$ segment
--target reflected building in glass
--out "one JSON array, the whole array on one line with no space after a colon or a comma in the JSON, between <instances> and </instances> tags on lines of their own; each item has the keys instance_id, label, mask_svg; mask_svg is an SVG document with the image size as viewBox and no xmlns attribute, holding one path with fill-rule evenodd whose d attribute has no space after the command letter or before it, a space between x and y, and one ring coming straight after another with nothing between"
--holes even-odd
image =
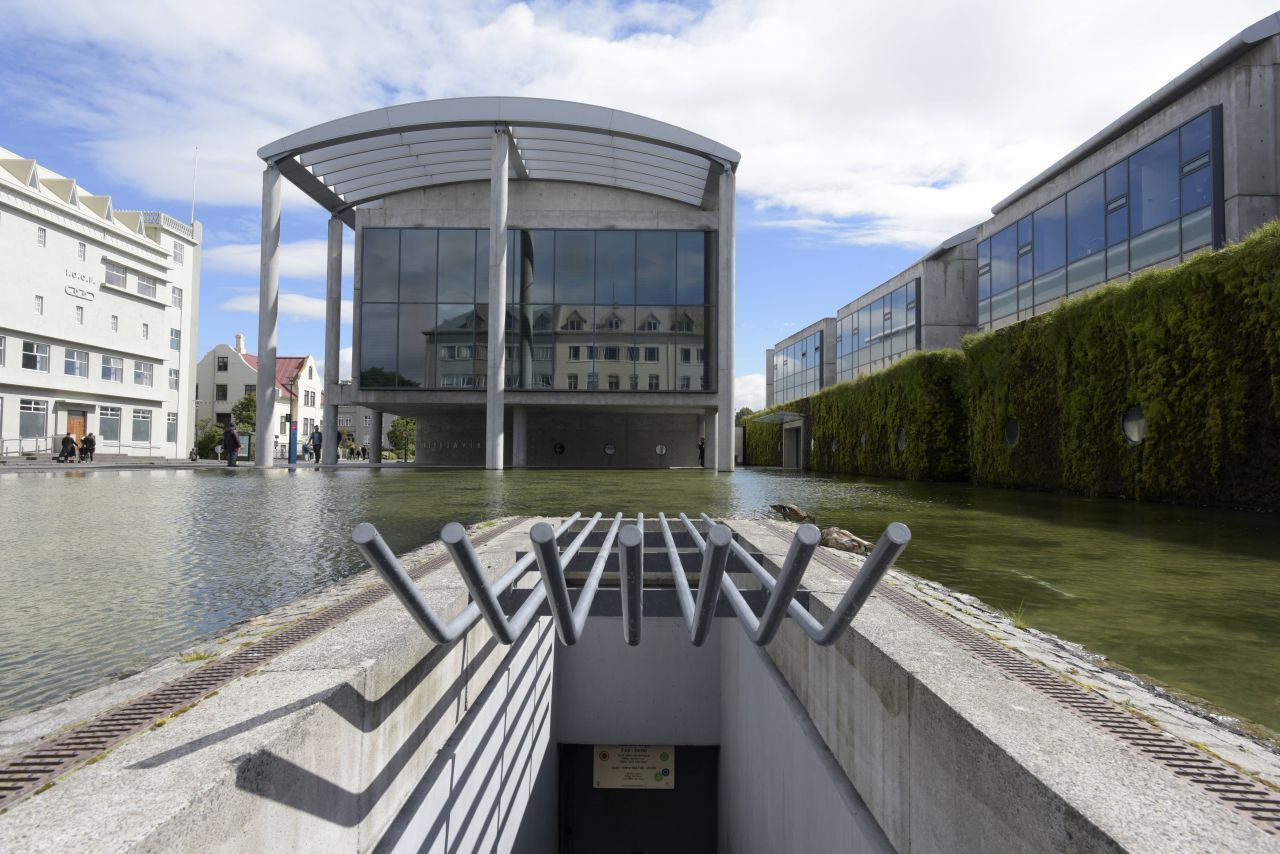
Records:
<instances>
[{"instance_id":1,"label":"reflected building in glass","mask_svg":"<svg viewBox=\"0 0 1280 854\"><path fill-rule=\"evenodd\" d=\"M335 214L329 251L340 251L341 229L352 226L356 234L352 383L335 385L334 403L417 420L417 462L440 465L673 467L698 465L698 441L705 442L707 466L729 471L733 464L733 204L737 152L703 137L650 119L587 105L519 98L475 98L425 102L343 119L282 139L259 154Z\"/></svg>"},{"instance_id":2,"label":"reflected building in glass","mask_svg":"<svg viewBox=\"0 0 1280 854\"><path fill-rule=\"evenodd\" d=\"M835 383L871 373L914 351L958 347L964 334L996 329L1054 309L1062 300L1143 271L1178 264L1199 251L1238 240L1280 214L1280 70L1280 16L1273 15L1249 27L993 207L991 218L949 239L907 269L838 310L835 322ZM766 353L766 388L779 386L779 352L794 343L794 335Z\"/></svg>"}]
</instances>

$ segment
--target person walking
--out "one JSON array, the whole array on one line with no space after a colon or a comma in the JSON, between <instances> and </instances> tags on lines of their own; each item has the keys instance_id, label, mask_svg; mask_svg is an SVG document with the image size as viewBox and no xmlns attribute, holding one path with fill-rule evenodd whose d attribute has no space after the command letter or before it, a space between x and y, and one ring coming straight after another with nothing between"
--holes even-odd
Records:
<instances>
[{"instance_id":1,"label":"person walking","mask_svg":"<svg viewBox=\"0 0 1280 854\"><path fill-rule=\"evenodd\" d=\"M241 448L241 442L236 431L234 423L228 423L224 430L223 443L223 451L228 454L227 461L228 467L237 467L237 462L238 453Z\"/></svg>"},{"instance_id":2,"label":"person walking","mask_svg":"<svg viewBox=\"0 0 1280 854\"><path fill-rule=\"evenodd\" d=\"M321 462L321 450L323 439L323 435L319 427L315 427L310 435L310 443L312 447L312 455L317 465Z\"/></svg>"},{"instance_id":3,"label":"person walking","mask_svg":"<svg viewBox=\"0 0 1280 854\"><path fill-rule=\"evenodd\" d=\"M700 437L697 446L699 467L705 467L705 437Z\"/></svg>"},{"instance_id":4,"label":"person walking","mask_svg":"<svg viewBox=\"0 0 1280 854\"><path fill-rule=\"evenodd\" d=\"M78 449L75 437L69 431L61 441L61 451L59 456L56 461L60 463L65 462L75 462Z\"/></svg>"},{"instance_id":5,"label":"person walking","mask_svg":"<svg viewBox=\"0 0 1280 854\"><path fill-rule=\"evenodd\" d=\"M80 458L81 462L87 461L92 463L94 459L94 454L96 450L96 439L93 433L88 433L82 440L80 451Z\"/></svg>"}]
</instances>

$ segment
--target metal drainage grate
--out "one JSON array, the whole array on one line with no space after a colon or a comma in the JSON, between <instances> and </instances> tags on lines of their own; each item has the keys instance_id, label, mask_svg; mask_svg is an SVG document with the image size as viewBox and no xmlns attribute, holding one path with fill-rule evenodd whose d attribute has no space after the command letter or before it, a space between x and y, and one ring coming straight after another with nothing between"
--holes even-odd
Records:
<instances>
[{"instance_id":1,"label":"metal drainage grate","mask_svg":"<svg viewBox=\"0 0 1280 854\"><path fill-rule=\"evenodd\" d=\"M7 808L85 761L100 754L166 716L203 698L213 691L338 623L364 608L387 597L389 589L380 584L365 589L286 629L189 673L146 695L104 713L73 729L45 739L0 767L0 810ZM451 556L446 551L409 572L414 581L449 564ZM525 521L525 517L516 517L479 535L476 544L486 543Z\"/></svg>"},{"instance_id":2,"label":"metal drainage grate","mask_svg":"<svg viewBox=\"0 0 1280 854\"><path fill-rule=\"evenodd\" d=\"M995 642L958 620L927 605L911 595L881 584L875 592L903 613L923 623L991 665L1040 691L1182 777L1186 778L1258 823L1270 833L1280 832L1280 795L1235 770L1126 712L1114 704L1088 692L1028 658ZM820 550L814 558L826 567L852 578L854 571L832 555ZM791 534L787 528L771 520L763 521L781 534Z\"/></svg>"}]
</instances>

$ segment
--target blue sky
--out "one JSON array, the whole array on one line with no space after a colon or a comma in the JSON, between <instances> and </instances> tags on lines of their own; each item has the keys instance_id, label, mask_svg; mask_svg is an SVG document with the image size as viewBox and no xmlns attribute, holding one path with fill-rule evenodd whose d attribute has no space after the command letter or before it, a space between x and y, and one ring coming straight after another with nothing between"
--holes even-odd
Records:
<instances>
[{"instance_id":1,"label":"blue sky","mask_svg":"<svg viewBox=\"0 0 1280 854\"><path fill-rule=\"evenodd\" d=\"M764 349L885 280L945 238L985 218L991 205L1243 28L1275 9L1251 0L1215 4L1211 20L1200 2L1169 0L1154 19L1149 4L1117 0L1048 5L994 0L965 4L929 0L903 5L824 0L657 3L352 2L280 0L266 16L255 3L173 4L141 1L119 6L57 0L37 4L0 0L9 33L0 60L0 144L113 199L119 209L158 209L188 219L196 146L200 147L196 213L205 230L199 342L201 352L241 331L255 341L261 145L306 126L378 106L428 98L505 94L576 100L624 109L689 128L740 150L737 365L741 403L762 403ZM293 191L285 194L280 352L322 355L325 213Z\"/></svg>"}]
</instances>

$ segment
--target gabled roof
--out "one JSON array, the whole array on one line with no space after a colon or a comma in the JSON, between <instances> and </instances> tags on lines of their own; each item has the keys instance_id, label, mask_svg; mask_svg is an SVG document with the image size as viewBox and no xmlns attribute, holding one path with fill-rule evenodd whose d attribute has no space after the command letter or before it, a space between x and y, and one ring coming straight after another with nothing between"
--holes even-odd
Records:
<instances>
[{"instance_id":1,"label":"gabled roof","mask_svg":"<svg viewBox=\"0 0 1280 854\"><path fill-rule=\"evenodd\" d=\"M286 396L294 396L289 387L290 381L296 380L306 363L308 356L277 356L276 363L276 387ZM237 353L256 372L259 368L259 360L257 354Z\"/></svg>"},{"instance_id":2,"label":"gabled roof","mask_svg":"<svg viewBox=\"0 0 1280 854\"><path fill-rule=\"evenodd\" d=\"M335 215L354 226L353 207L407 190L453 183L488 180L494 129L505 128L510 134L510 178L601 184L653 194L704 208L716 197L714 184L722 169L736 170L740 153L719 143L673 125L617 110L568 101L507 97L476 97L425 101L383 108L338 119L290 135L259 149L258 157L279 167L281 174Z\"/></svg>"}]
</instances>

